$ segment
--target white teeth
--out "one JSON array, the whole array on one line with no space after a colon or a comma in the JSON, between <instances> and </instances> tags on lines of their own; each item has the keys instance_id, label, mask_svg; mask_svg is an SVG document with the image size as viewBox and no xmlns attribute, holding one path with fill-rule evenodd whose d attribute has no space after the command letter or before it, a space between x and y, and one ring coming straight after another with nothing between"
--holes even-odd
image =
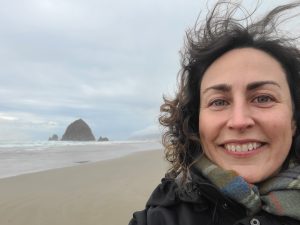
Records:
<instances>
[{"instance_id":1,"label":"white teeth","mask_svg":"<svg viewBox=\"0 0 300 225\"><path fill-rule=\"evenodd\" d=\"M254 148L252 144L250 143L248 146L249 151L253 150Z\"/></svg>"},{"instance_id":2,"label":"white teeth","mask_svg":"<svg viewBox=\"0 0 300 225\"><path fill-rule=\"evenodd\" d=\"M244 152L248 151L248 145L247 144L243 144L242 147L242 152Z\"/></svg>"},{"instance_id":3,"label":"white teeth","mask_svg":"<svg viewBox=\"0 0 300 225\"><path fill-rule=\"evenodd\" d=\"M257 148L257 144L255 143L253 143L253 149L256 149Z\"/></svg>"},{"instance_id":4,"label":"white teeth","mask_svg":"<svg viewBox=\"0 0 300 225\"><path fill-rule=\"evenodd\" d=\"M229 151L236 152L245 152L254 150L260 147L261 145L261 143L255 142L251 143L248 143L240 145L236 144L225 144L225 148Z\"/></svg>"}]
</instances>

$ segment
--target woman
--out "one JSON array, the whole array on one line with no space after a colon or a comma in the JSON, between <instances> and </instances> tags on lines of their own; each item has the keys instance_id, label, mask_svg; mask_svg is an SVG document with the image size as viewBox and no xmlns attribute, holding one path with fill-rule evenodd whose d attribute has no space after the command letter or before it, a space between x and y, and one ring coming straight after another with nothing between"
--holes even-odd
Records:
<instances>
[{"instance_id":1,"label":"woman","mask_svg":"<svg viewBox=\"0 0 300 225\"><path fill-rule=\"evenodd\" d=\"M277 7L261 20L255 23L247 23L251 19L249 15L243 20L235 19L233 14L241 7L228 2L218 2L204 24L188 33L186 50L183 54L182 69L180 75L179 90L174 100L166 100L161 109L164 114L160 118L161 124L167 128L164 138L166 157L171 163L172 167L160 185L155 189L147 203L145 210L135 213L129 225L155 225L244 224L259 225L300 224L300 172L298 139L300 123L300 52L292 38L281 37L275 28L285 12L299 6L300 2Z\"/></svg>"}]
</instances>

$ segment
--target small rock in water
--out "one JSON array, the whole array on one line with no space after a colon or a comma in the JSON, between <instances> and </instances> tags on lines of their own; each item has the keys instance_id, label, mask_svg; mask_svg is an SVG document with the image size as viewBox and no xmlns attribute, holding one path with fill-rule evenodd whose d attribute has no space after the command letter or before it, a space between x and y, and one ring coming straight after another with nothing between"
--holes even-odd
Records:
<instances>
[{"instance_id":1,"label":"small rock in water","mask_svg":"<svg viewBox=\"0 0 300 225\"><path fill-rule=\"evenodd\" d=\"M100 136L98 140L99 141L108 141L110 140L106 137L104 137Z\"/></svg>"},{"instance_id":2,"label":"small rock in water","mask_svg":"<svg viewBox=\"0 0 300 225\"><path fill-rule=\"evenodd\" d=\"M50 136L48 140L51 141L58 141L58 135L57 134L53 134L51 138Z\"/></svg>"}]
</instances>

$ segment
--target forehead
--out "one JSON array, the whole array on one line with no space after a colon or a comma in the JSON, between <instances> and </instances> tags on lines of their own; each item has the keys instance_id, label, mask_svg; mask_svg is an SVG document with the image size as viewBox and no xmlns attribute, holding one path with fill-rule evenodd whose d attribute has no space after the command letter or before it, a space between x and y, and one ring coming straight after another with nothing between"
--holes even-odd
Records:
<instances>
[{"instance_id":1,"label":"forehead","mask_svg":"<svg viewBox=\"0 0 300 225\"><path fill-rule=\"evenodd\" d=\"M201 84L201 88L202 90L209 86L223 83L231 85L249 83L256 81L265 81L263 80L275 81L280 84L284 86L288 86L285 73L280 63L274 58L268 54L263 51L252 48L241 48L232 50L226 53L213 62L204 74Z\"/></svg>"}]
</instances>

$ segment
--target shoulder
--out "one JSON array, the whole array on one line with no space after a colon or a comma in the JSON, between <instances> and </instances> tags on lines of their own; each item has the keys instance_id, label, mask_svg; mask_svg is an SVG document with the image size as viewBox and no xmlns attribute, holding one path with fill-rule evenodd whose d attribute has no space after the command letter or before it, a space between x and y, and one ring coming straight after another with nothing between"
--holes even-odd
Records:
<instances>
[{"instance_id":1,"label":"shoulder","mask_svg":"<svg viewBox=\"0 0 300 225\"><path fill-rule=\"evenodd\" d=\"M196 221L203 220L203 214L206 218L208 214L203 212L207 210L208 206L207 202L203 198L196 185L191 182L181 185L174 179L167 178L163 178L160 184L155 188L148 201L144 210L140 211L134 213L130 225L161 225L159 224L170 225L189 224L191 225L196 224Z\"/></svg>"},{"instance_id":2,"label":"shoulder","mask_svg":"<svg viewBox=\"0 0 300 225\"><path fill-rule=\"evenodd\" d=\"M196 172L191 171L191 175L189 180L183 184L176 179L170 178L163 178L158 186L154 190L147 202L145 209L134 213L129 225L198 225L200 220L202 224L212 224L233 225L253 224L268 225L300 225L300 221L299 221L286 217L272 215L263 211L251 217L247 216L245 207L226 197L213 185L199 174Z\"/></svg>"}]
</instances>

